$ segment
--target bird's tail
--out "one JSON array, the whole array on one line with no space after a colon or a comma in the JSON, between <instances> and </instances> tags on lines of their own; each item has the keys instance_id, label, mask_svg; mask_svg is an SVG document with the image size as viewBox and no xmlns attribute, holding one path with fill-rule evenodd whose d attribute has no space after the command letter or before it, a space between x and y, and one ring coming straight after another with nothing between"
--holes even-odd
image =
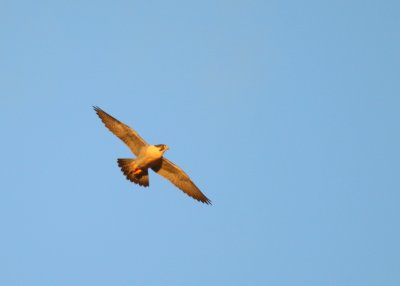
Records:
<instances>
[{"instance_id":1,"label":"bird's tail","mask_svg":"<svg viewBox=\"0 0 400 286\"><path fill-rule=\"evenodd\" d=\"M141 186L148 187L149 185L149 179L148 170L143 170L139 173L135 172L138 168L135 168L135 159L118 159L117 161L119 166L126 177L130 181L140 185Z\"/></svg>"}]
</instances>

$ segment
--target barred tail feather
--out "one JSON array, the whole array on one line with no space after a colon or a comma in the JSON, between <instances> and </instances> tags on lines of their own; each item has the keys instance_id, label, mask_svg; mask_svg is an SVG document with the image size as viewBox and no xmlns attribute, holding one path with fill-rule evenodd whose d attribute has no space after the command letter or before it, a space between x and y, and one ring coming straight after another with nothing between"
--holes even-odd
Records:
<instances>
[{"instance_id":1,"label":"barred tail feather","mask_svg":"<svg viewBox=\"0 0 400 286\"><path fill-rule=\"evenodd\" d=\"M119 166L126 177L130 181L140 185L141 186L148 187L149 185L149 180L148 169L144 170L139 174L134 174L134 171L135 159L118 159L117 161Z\"/></svg>"}]
</instances>

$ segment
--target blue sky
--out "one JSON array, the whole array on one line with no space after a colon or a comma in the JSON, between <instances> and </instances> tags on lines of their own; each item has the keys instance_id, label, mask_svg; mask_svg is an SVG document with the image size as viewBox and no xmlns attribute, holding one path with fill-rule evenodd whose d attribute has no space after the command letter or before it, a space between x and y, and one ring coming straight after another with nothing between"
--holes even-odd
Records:
<instances>
[{"instance_id":1,"label":"blue sky","mask_svg":"<svg viewBox=\"0 0 400 286\"><path fill-rule=\"evenodd\" d=\"M19 1L2 0L0 4L0 125L2 132L0 174L0 285L281 285L400 285L399 177L400 65L399 2L394 1ZM192 200L156 174L150 174L150 189L141 189L126 180L116 164L116 159L130 156L129 150L103 126L91 108L97 105L138 131L151 144L165 143L171 147L165 155L184 169L215 205L207 206Z\"/></svg>"}]
</instances>

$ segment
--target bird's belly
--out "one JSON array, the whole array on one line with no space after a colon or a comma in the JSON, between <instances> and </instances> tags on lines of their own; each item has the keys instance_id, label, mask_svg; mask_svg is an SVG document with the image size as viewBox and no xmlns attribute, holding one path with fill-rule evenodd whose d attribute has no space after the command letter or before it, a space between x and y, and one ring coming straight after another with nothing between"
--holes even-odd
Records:
<instances>
[{"instance_id":1,"label":"bird's belly","mask_svg":"<svg viewBox=\"0 0 400 286\"><path fill-rule=\"evenodd\" d=\"M143 150L143 151L139 156L136 161L137 167L143 169L149 168L153 163L159 160L162 156L161 152L155 147L153 146L149 146L147 149Z\"/></svg>"}]
</instances>

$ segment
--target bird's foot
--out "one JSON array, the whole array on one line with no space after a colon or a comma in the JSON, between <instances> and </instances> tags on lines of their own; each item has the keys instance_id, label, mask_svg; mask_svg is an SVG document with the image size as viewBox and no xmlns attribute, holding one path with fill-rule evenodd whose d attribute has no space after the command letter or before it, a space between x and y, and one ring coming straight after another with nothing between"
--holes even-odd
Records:
<instances>
[{"instance_id":1,"label":"bird's foot","mask_svg":"<svg viewBox=\"0 0 400 286\"><path fill-rule=\"evenodd\" d=\"M134 175L140 175L143 171L139 168L134 168L134 173L133 171Z\"/></svg>"}]
</instances>

